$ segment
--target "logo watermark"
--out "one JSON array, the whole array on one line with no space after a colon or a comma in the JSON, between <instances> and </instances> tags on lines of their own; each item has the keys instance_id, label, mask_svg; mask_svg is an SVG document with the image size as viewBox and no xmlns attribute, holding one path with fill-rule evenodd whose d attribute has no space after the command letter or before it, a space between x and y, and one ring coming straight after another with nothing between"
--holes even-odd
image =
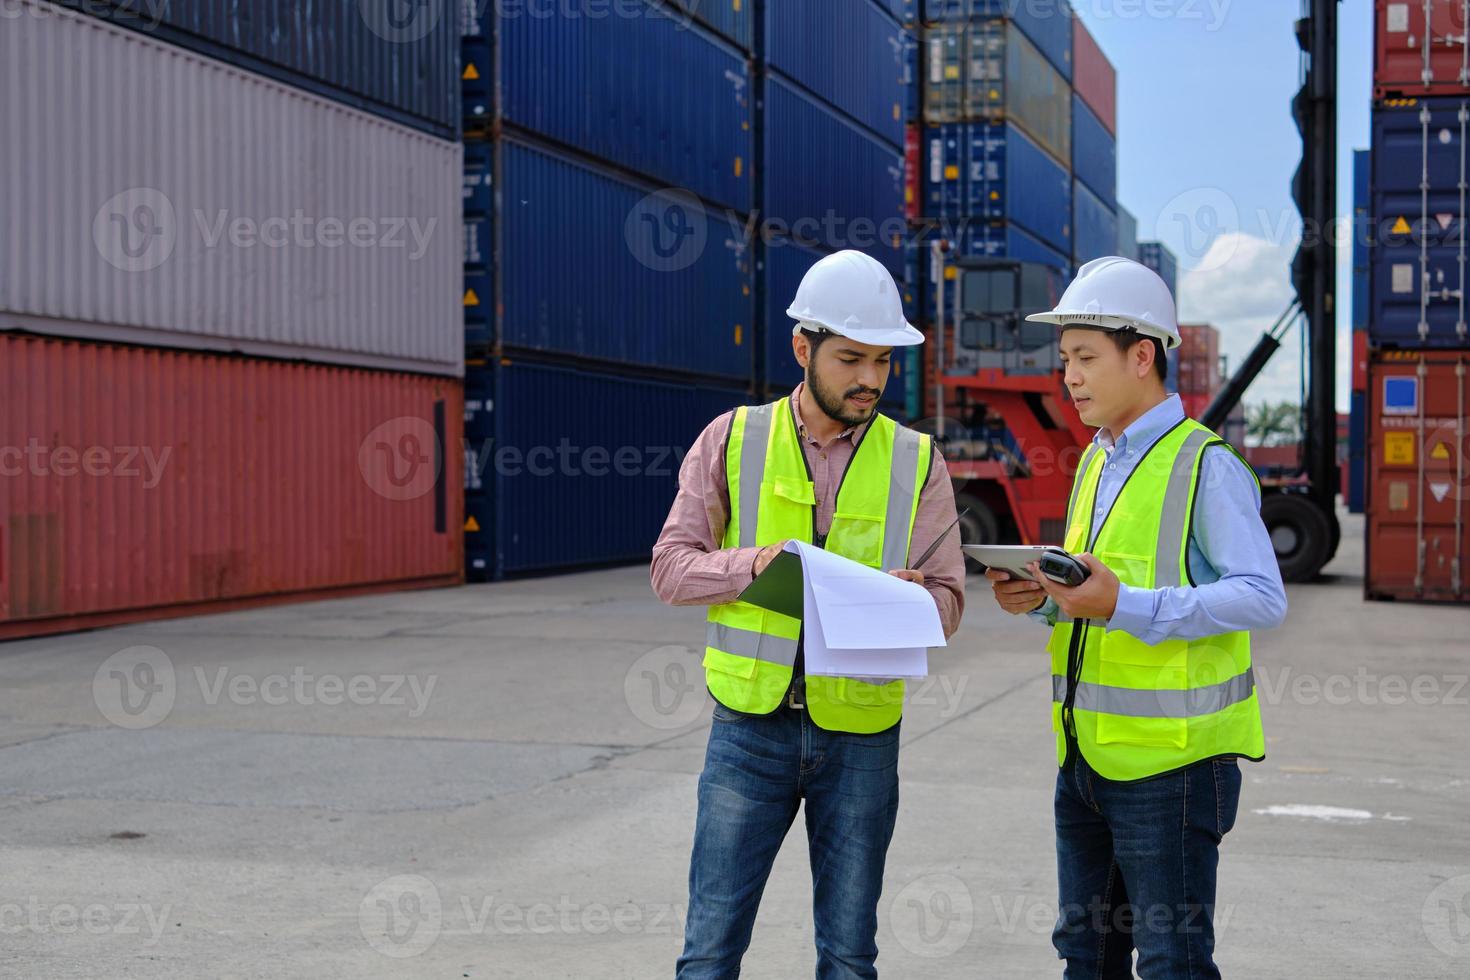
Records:
<instances>
[{"instance_id":1,"label":"logo watermark","mask_svg":"<svg viewBox=\"0 0 1470 980\"><path fill-rule=\"evenodd\" d=\"M236 707L339 706L406 708L408 717L419 718L426 712L438 680L438 675L402 674L340 674L311 672L299 665L288 671L254 675L222 666L209 669L198 665L184 675L197 688L201 702L211 708L225 703ZM98 668L93 677L93 700L102 716L115 726L135 730L150 728L166 720L176 704L181 680L170 656L155 646L134 646L110 655Z\"/></svg>"},{"instance_id":2,"label":"logo watermark","mask_svg":"<svg viewBox=\"0 0 1470 980\"><path fill-rule=\"evenodd\" d=\"M15 936L27 934L68 936L79 934L98 936L133 936L147 934L146 945L156 945L161 939L172 905L158 907L144 903L94 903L83 905L68 903L43 904L37 896L30 896L27 901L0 901L0 935Z\"/></svg>"},{"instance_id":3,"label":"logo watermark","mask_svg":"<svg viewBox=\"0 0 1470 980\"><path fill-rule=\"evenodd\" d=\"M444 458L433 424L417 416L401 416L377 425L360 443L358 455L359 469L369 487L380 496L396 502L419 498L433 490L439 477Z\"/></svg>"},{"instance_id":4,"label":"logo watermark","mask_svg":"<svg viewBox=\"0 0 1470 980\"><path fill-rule=\"evenodd\" d=\"M96 478L140 479L144 489L155 489L160 482L173 450L172 446L157 448L150 446L110 446L92 445L84 447L44 444L34 437L29 437L25 446L0 446L0 477L16 477L26 474L43 478L55 477L69 478L81 475Z\"/></svg>"},{"instance_id":5,"label":"logo watermark","mask_svg":"<svg viewBox=\"0 0 1470 980\"><path fill-rule=\"evenodd\" d=\"M161 191L147 186L124 190L104 202L94 216L92 230L94 245L104 261L123 272L138 273L155 270L171 258L184 236L194 249L212 250L225 246L238 249L402 249L408 262L420 260L426 253L438 224L438 217L362 215L347 216L313 215L298 207L289 214L260 216L232 214L228 209L192 209L189 222L181 224L172 200Z\"/></svg>"},{"instance_id":6,"label":"logo watermark","mask_svg":"<svg viewBox=\"0 0 1470 980\"><path fill-rule=\"evenodd\" d=\"M424 876L408 874L391 877L373 887L359 904L359 929L370 947L391 958L409 958L426 952L441 936L532 936L681 935L687 915L686 907L672 903L611 903L578 901L565 894L552 901L516 902L502 896L461 894L445 902L434 882Z\"/></svg>"},{"instance_id":7,"label":"logo watermark","mask_svg":"<svg viewBox=\"0 0 1470 980\"><path fill-rule=\"evenodd\" d=\"M1427 897L1422 910L1422 922L1425 934L1433 946L1444 955L1454 958L1470 958L1470 875L1460 875L1442 882Z\"/></svg>"}]
</instances>

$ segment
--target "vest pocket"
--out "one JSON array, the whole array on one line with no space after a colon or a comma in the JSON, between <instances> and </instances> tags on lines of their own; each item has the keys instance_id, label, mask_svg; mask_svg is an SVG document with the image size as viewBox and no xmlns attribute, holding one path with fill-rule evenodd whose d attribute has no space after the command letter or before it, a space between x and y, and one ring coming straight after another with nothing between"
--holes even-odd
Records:
<instances>
[{"instance_id":1,"label":"vest pocket","mask_svg":"<svg viewBox=\"0 0 1470 980\"><path fill-rule=\"evenodd\" d=\"M716 649L706 647L705 653L702 663L707 670L713 670L747 680L753 676L758 662L754 659L732 655Z\"/></svg>"},{"instance_id":2,"label":"vest pocket","mask_svg":"<svg viewBox=\"0 0 1470 980\"><path fill-rule=\"evenodd\" d=\"M837 511L834 515L828 536L829 541L835 540L841 542L841 554L849 559L879 570L883 560L884 530L884 518Z\"/></svg>"}]
</instances>

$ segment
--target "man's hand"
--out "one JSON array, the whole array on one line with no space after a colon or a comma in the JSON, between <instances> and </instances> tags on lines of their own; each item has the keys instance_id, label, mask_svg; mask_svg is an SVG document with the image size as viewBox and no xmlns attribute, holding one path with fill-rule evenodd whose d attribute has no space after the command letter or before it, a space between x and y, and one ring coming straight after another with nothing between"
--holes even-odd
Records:
<instances>
[{"instance_id":1,"label":"man's hand","mask_svg":"<svg viewBox=\"0 0 1470 980\"><path fill-rule=\"evenodd\" d=\"M1072 619L1089 619L1107 622L1115 612L1120 586L1119 578L1091 553L1076 556L1089 570L1089 578L1078 587L1069 587L1053 581L1042 574L1037 563L1032 563L1028 568L1038 580L1048 596L1055 600L1061 612Z\"/></svg>"},{"instance_id":2,"label":"man's hand","mask_svg":"<svg viewBox=\"0 0 1470 980\"><path fill-rule=\"evenodd\" d=\"M910 569L896 569L888 571L888 574L906 581L912 582L923 586L925 579L924 573L918 570Z\"/></svg>"},{"instance_id":3,"label":"man's hand","mask_svg":"<svg viewBox=\"0 0 1470 980\"><path fill-rule=\"evenodd\" d=\"M784 548L787 542L783 541L763 547L756 557L753 567L754 576L760 575L770 563Z\"/></svg>"},{"instance_id":4,"label":"man's hand","mask_svg":"<svg viewBox=\"0 0 1470 980\"><path fill-rule=\"evenodd\" d=\"M1038 609L1045 603L1046 595L1041 586L1023 579L1014 579L1009 573L992 568L986 570L985 575L992 583L993 592L998 603L1005 611L1013 615L1022 615Z\"/></svg>"}]
</instances>

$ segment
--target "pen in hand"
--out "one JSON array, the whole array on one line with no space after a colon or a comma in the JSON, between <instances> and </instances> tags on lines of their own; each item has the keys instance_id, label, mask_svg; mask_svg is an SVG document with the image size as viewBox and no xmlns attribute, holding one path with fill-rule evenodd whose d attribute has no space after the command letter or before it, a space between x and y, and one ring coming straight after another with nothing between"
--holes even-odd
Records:
<instances>
[{"instance_id":1,"label":"pen in hand","mask_svg":"<svg viewBox=\"0 0 1470 980\"><path fill-rule=\"evenodd\" d=\"M948 532L954 528L965 515L969 513L969 507L959 513L953 522L945 528L929 547L919 558L908 565L908 569L916 569L928 560L933 555Z\"/></svg>"}]
</instances>

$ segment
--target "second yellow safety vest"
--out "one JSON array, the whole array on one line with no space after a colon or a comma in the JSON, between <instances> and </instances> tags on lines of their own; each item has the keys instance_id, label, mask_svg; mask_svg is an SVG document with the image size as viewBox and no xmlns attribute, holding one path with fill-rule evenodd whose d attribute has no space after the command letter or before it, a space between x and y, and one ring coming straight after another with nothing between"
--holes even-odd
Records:
<instances>
[{"instance_id":1,"label":"second yellow safety vest","mask_svg":"<svg viewBox=\"0 0 1470 980\"><path fill-rule=\"evenodd\" d=\"M1059 766L1066 761L1069 735L1090 767L1105 778L1121 781L1139 780L1218 756L1264 757L1264 736L1254 683L1248 631L1234 632L1193 640L1170 639L1151 646L1121 630L1106 630L1106 623L1077 623L1059 616L1048 644L1052 662L1053 718ZM1069 503L1064 548L1074 554L1090 551L1126 585L1147 589L1193 585L1188 566L1188 547L1203 455L1208 446L1227 445L1214 432L1187 418L1155 442L1132 472L1095 535L1092 515L1106 454L1095 444L1081 460Z\"/></svg>"}]
</instances>

